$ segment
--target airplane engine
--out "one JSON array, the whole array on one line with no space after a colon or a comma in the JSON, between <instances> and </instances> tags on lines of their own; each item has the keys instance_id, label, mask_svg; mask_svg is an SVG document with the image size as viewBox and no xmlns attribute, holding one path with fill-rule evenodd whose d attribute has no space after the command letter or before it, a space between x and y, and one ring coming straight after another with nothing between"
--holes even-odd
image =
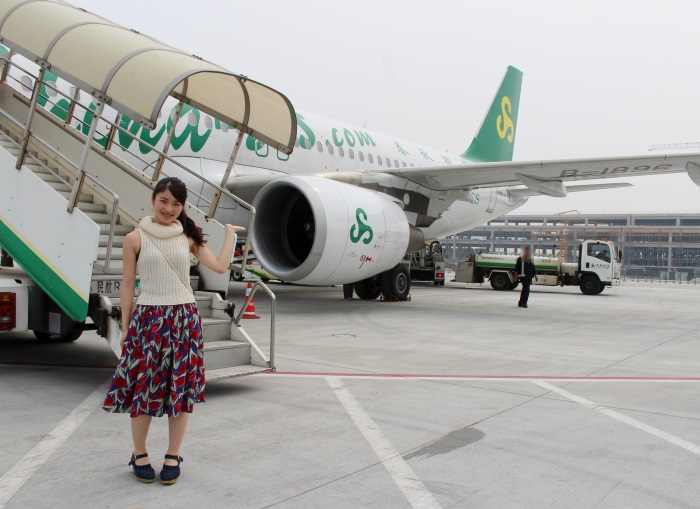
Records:
<instances>
[{"instance_id":1,"label":"airplane engine","mask_svg":"<svg viewBox=\"0 0 700 509\"><path fill-rule=\"evenodd\" d=\"M343 284L362 280L393 268L402 260L410 241L416 242L416 236L400 206L386 195L326 178L311 176L300 176L278 179L265 186L257 195L253 204L257 212L251 239L256 256L265 270L284 281L315 285Z\"/></svg>"}]
</instances>

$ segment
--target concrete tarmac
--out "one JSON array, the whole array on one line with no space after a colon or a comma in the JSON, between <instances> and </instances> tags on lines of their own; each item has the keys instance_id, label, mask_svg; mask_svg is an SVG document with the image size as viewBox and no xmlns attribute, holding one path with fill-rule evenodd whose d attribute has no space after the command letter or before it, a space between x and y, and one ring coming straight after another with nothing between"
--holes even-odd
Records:
<instances>
[{"instance_id":1,"label":"concrete tarmac","mask_svg":"<svg viewBox=\"0 0 700 509\"><path fill-rule=\"evenodd\" d=\"M207 402L196 406L181 453L184 458L181 481L172 486L138 484L127 466L131 452L129 416L106 413L99 408L116 361L105 341L88 332L72 344L40 345L28 333L0 335L0 507L8 508L357 508L700 508L700 286L628 283L595 296L583 296L577 288L533 288L528 309L517 308L518 292L495 292L488 286L447 283L445 287L414 283L411 302L343 301L341 288L314 288L271 284L277 296L276 373L207 383ZM266 348L269 332L270 302L260 291L255 297L258 320L246 320L245 329ZM148 443L151 461L158 472L167 446L167 422L154 419ZM246 284L232 284L233 301L240 305Z\"/></svg>"}]
</instances>

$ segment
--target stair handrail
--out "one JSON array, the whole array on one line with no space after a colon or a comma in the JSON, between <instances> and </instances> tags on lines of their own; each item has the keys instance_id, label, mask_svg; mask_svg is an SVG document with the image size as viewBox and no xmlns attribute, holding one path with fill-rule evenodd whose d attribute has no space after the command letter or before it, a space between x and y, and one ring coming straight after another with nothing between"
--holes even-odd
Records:
<instances>
[{"instance_id":1,"label":"stair handrail","mask_svg":"<svg viewBox=\"0 0 700 509\"><path fill-rule=\"evenodd\" d=\"M88 111L92 116L90 131L87 136L80 131L80 135L87 137L86 148L81 157L81 161L84 165L88 150L108 152L117 157L126 164L142 173L146 172L133 166L113 152L103 147L94 141L94 135L96 134L98 121L101 120L110 126L110 133L107 137L113 140L114 133L113 129L119 130L139 144L145 145L160 156L158 160L165 159L189 174L215 189L218 195L222 194L230 198L249 212L250 217L247 231L251 232L256 212L255 208L226 189L190 169L147 142L137 137L129 131L123 128L116 123L102 116L103 104L98 100L94 111L76 101L77 93L72 97L60 91L54 82L43 81L44 69L40 69L38 77L25 68L10 60L9 56L1 56L0 60L5 62L2 66L8 69L10 65L24 72L34 78L35 82L30 103L30 108L35 108L41 91L42 86L36 84L40 79L42 84L51 89L68 100L70 106L68 111L72 112L76 104ZM69 203L69 213L76 204L85 178L80 175L74 185ZM34 134L27 130L27 125L15 120L18 126L25 133L25 137L28 143L29 138L37 138ZM249 255L250 243L246 243L246 249L243 254L241 271L244 270ZM212 201L194 193L194 194L213 205L207 215L212 218L217 208ZM6 78L11 78L22 87L27 87L7 72L4 76L4 82L14 89L8 82ZM74 162L64 157L80 174L84 171ZM63 109L54 102L49 97L45 97L48 103ZM154 165L138 158L150 168ZM123 113L117 111L117 122ZM31 109L29 118L31 122L34 109ZM50 149L52 153L57 153L50 145L46 144ZM79 122L86 123L72 115ZM235 150L241 141L237 140ZM215 202L219 202L215 195ZM155 182L151 185L155 186Z\"/></svg>"},{"instance_id":2,"label":"stair handrail","mask_svg":"<svg viewBox=\"0 0 700 509\"><path fill-rule=\"evenodd\" d=\"M275 324L276 302L276 296L263 281L257 281L253 286L249 295L247 295L242 306L234 320L234 324L238 327L241 327L240 322L245 311L259 288L261 288L271 297L270 342L270 356L270 366L274 371L275 339Z\"/></svg>"},{"instance_id":3,"label":"stair handrail","mask_svg":"<svg viewBox=\"0 0 700 509\"><path fill-rule=\"evenodd\" d=\"M93 176L82 171L82 179L87 178L97 186L103 189L106 193L112 197L112 209L106 254L105 263L101 264L96 261L94 265L104 272L108 272L110 267L113 244L114 233L116 226L119 198L116 192ZM76 170L78 169L76 163L61 153L57 151L48 143L36 134L32 133L30 137L41 145L50 153L63 160L65 164ZM29 157L38 165L60 180L63 183L70 186L70 182L64 178L48 165L43 163L39 158L26 151L25 157ZM0 109L0 113L10 122L20 129L24 127L21 122L16 119L6 111ZM20 148L20 144L10 138L7 138Z\"/></svg>"}]
</instances>

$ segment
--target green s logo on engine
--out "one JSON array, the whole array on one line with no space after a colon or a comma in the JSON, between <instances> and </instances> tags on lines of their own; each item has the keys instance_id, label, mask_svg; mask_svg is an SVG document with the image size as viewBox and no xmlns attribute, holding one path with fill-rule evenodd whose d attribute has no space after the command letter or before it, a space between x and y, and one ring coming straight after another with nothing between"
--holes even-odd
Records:
<instances>
[{"instance_id":1,"label":"green s logo on engine","mask_svg":"<svg viewBox=\"0 0 700 509\"><path fill-rule=\"evenodd\" d=\"M350 240L354 243L358 243L361 239L364 244L369 244L373 237L373 229L363 221L367 221L367 214L363 209L359 208L356 211L356 216L357 224L353 224L350 229Z\"/></svg>"}]
</instances>

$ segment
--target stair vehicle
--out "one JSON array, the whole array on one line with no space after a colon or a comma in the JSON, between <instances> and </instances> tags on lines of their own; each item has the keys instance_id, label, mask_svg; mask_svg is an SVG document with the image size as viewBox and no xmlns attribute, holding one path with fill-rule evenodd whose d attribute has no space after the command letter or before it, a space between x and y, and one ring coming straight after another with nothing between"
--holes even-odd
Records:
<instances>
[{"instance_id":1,"label":"stair vehicle","mask_svg":"<svg viewBox=\"0 0 700 509\"><path fill-rule=\"evenodd\" d=\"M288 99L275 90L63 2L15 0L0 5L1 68L0 79L0 246L14 261L14 267L0 267L0 331L32 331L40 342L74 342L85 329L93 329L108 342L117 357L121 354L119 288L122 277L122 247L124 237L151 211L145 207L159 178L176 176L188 185L187 214L203 229L210 249L219 251L224 237L224 226L213 219L220 201L227 200L250 217L249 232L255 216L255 208L224 189L245 132L287 154L293 150L297 119ZM274 294L260 281L234 314L234 304L227 299L231 273L219 274L197 266L192 281L205 332L205 359L208 381L253 373L274 370ZM232 144L222 163L223 179L216 183L167 154L170 147L194 140L188 115L207 115L213 128L230 129ZM259 288L272 298L269 351L265 353L241 327L241 315ZM245 251L232 269L241 271L247 262Z\"/></svg>"},{"instance_id":2,"label":"stair vehicle","mask_svg":"<svg viewBox=\"0 0 700 509\"><path fill-rule=\"evenodd\" d=\"M436 240L429 243L426 243L420 251L407 255L406 259L410 260L410 277L412 281L432 281L435 286L443 286L445 282L445 260L441 243Z\"/></svg>"},{"instance_id":3,"label":"stair vehicle","mask_svg":"<svg viewBox=\"0 0 700 509\"><path fill-rule=\"evenodd\" d=\"M579 286L581 292L587 295L595 295L603 292L606 286L619 286L621 270L621 253L616 252L614 244L610 241L586 240L579 247L578 263L566 263L561 257L533 257L538 279L532 284L550 286ZM514 271L518 255L510 254L487 254L472 254L467 261L460 263L456 272L454 281L465 283L480 283L488 279L494 290L511 290L516 288L519 284Z\"/></svg>"}]
</instances>

